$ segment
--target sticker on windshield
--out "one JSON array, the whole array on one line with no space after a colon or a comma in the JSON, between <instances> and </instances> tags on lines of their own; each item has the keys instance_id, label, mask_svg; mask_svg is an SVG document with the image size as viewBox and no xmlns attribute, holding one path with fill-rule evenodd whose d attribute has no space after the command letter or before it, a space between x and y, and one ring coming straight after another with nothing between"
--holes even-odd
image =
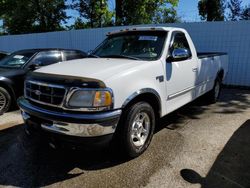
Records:
<instances>
[{"instance_id":1,"label":"sticker on windshield","mask_svg":"<svg viewBox=\"0 0 250 188\"><path fill-rule=\"evenodd\" d=\"M23 59L25 57L21 55L15 55L14 58L17 59Z\"/></svg>"},{"instance_id":2,"label":"sticker on windshield","mask_svg":"<svg viewBox=\"0 0 250 188\"><path fill-rule=\"evenodd\" d=\"M157 41L158 37L156 36L140 36L138 40L143 41Z\"/></svg>"}]
</instances>

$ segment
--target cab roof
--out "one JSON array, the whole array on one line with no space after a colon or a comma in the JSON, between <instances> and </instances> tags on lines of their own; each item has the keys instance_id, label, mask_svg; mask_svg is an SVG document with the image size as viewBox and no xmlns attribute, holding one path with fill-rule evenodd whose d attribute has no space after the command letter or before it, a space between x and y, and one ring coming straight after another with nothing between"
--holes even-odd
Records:
<instances>
[{"instance_id":1,"label":"cab roof","mask_svg":"<svg viewBox=\"0 0 250 188\"><path fill-rule=\"evenodd\" d=\"M184 30L180 28L168 27L158 27L160 26L155 27L151 26L153 27L130 27L115 31L109 32L107 34L108 36L113 35L120 34L128 32L149 31L165 31L167 32L178 29L182 30Z\"/></svg>"}]
</instances>

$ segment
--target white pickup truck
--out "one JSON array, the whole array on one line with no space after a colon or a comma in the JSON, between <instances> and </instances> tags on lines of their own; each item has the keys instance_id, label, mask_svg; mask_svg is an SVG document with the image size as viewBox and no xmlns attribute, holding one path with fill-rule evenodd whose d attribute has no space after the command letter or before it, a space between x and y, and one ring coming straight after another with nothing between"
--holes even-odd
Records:
<instances>
[{"instance_id":1,"label":"white pickup truck","mask_svg":"<svg viewBox=\"0 0 250 188\"><path fill-rule=\"evenodd\" d=\"M201 96L207 93L207 101L216 102L220 92L221 84L228 70L228 56L224 53L197 53L194 45L187 31L181 28L159 27L138 27L109 33L104 41L85 59L74 60L51 65L40 69L28 76L25 82L25 95L17 101L21 109L23 118L26 124L26 132L29 134L37 129L57 139L90 144L100 144L112 141L119 145L123 152L130 157L135 157L143 153L148 147L153 136L157 120L162 117Z\"/></svg>"}]
</instances>

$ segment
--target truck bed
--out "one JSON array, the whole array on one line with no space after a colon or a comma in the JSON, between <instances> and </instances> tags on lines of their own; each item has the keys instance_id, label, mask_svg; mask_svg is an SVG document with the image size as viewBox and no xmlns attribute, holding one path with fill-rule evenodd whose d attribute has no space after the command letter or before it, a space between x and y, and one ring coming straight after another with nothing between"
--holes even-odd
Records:
<instances>
[{"instance_id":1,"label":"truck bed","mask_svg":"<svg viewBox=\"0 0 250 188\"><path fill-rule=\"evenodd\" d=\"M221 52L198 52L197 55L199 59L207 58L217 56L227 55L227 53Z\"/></svg>"}]
</instances>

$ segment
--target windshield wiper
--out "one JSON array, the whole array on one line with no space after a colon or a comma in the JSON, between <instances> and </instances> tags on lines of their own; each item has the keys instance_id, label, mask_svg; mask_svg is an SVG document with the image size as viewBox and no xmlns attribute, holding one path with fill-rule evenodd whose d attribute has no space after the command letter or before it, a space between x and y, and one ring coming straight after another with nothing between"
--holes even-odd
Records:
<instances>
[{"instance_id":1,"label":"windshield wiper","mask_svg":"<svg viewBox=\"0 0 250 188\"><path fill-rule=\"evenodd\" d=\"M136 57L124 55L120 55L115 54L111 55L101 56L103 58L123 58L137 60L143 60L141 59Z\"/></svg>"}]
</instances>

